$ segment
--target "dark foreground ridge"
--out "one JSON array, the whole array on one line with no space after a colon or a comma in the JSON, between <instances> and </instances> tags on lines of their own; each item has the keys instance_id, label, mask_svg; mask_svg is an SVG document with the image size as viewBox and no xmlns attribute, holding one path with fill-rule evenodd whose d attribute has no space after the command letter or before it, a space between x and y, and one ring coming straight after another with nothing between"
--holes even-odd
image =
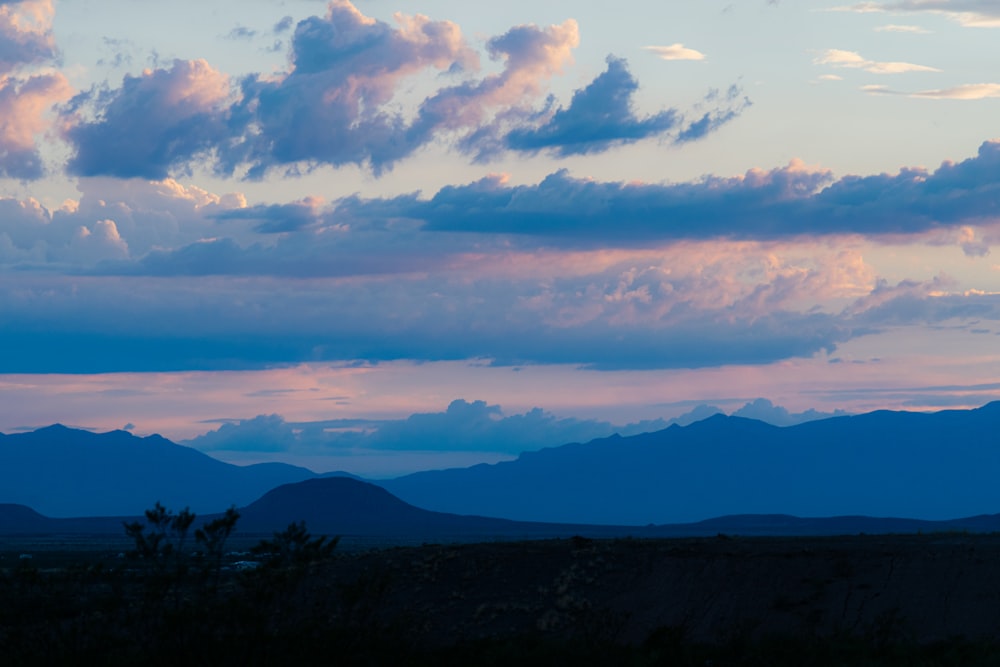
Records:
<instances>
[{"instance_id":1,"label":"dark foreground ridge","mask_svg":"<svg viewBox=\"0 0 1000 667\"><path fill-rule=\"evenodd\" d=\"M0 650L9 664L212 665L328 664L488 665L609 664L695 666L990 665L1000 664L1000 535L939 534L918 536L858 536L850 538L732 538L591 540L586 538L392 548L350 553L314 550L308 559L277 549L272 559L241 570L236 563L214 572L193 560L135 560L56 570L38 569L28 560L0 567Z\"/></svg>"}]
</instances>

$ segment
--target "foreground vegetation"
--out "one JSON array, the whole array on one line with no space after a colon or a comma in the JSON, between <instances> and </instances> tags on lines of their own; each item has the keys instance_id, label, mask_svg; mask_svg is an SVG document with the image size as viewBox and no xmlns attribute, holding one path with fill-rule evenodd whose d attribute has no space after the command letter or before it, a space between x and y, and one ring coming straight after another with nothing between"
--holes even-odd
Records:
<instances>
[{"instance_id":1,"label":"foreground vegetation","mask_svg":"<svg viewBox=\"0 0 1000 667\"><path fill-rule=\"evenodd\" d=\"M888 616L866 627L824 634L761 635L748 626L736 626L713 642L691 636L683 624L659 627L638 638L622 639L620 613L588 603L571 585L574 576L583 581L585 564L600 556L590 540L567 541L559 546L582 556L556 578L560 596L558 622L496 630L481 636L426 632L428 608L447 614L466 613L450 603L478 584L473 578L465 589L433 587L443 563L472 558L443 548L389 550L375 558L351 559L336 552L337 540L311 536L303 524L293 524L242 553L226 550L239 518L235 510L192 531L196 517L185 510L176 514L158 506L147 512L145 522L124 526L131 548L124 558L45 570L26 558L0 574L0 654L8 665L78 664L133 665L405 664L420 665L593 665L766 666L1000 665L1000 645L991 639L951 639L927 642L906 632ZM438 596L429 608L393 597L393 591L408 586L423 600ZM405 582L391 568L374 565L391 562L407 564ZM776 606L794 607L793 600L783 599ZM486 613L488 605L481 604L472 613ZM513 593L503 606L516 606ZM486 554L500 550L486 545Z\"/></svg>"}]
</instances>

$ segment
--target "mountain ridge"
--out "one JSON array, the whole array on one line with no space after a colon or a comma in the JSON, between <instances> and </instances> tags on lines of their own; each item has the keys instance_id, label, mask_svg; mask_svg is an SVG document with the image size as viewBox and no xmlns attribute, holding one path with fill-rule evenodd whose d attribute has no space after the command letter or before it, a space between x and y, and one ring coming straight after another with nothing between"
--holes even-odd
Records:
<instances>
[{"instance_id":1,"label":"mountain ridge","mask_svg":"<svg viewBox=\"0 0 1000 667\"><path fill-rule=\"evenodd\" d=\"M509 518L561 522L587 521L610 524L684 523L728 514L792 514L800 516L873 515L936 519L979 514L1000 507L1000 454L995 433L1000 432L1000 401L972 410L946 410L933 413L881 411L851 416L839 416L781 428L741 417L716 415L691 425L617 439L603 439L524 453L515 460L469 468L422 472L378 482L404 500L436 511L455 511L459 506L472 513Z\"/></svg>"},{"instance_id":2,"label":"mountain ridge","mask_svg":"<svg viewBox=\"0 0 1000 667\"><path fill-rule=\"evenodd\" d=\"M738 416L715 415L692 424L626 437L617 435L523 453L513 461L417 473L375 483L411 505L436 512L562 524L646 525L687 524L726 515L887 516L938 520L989 513L1000 505L1000 449L994 444L1000 428L1000 401L971 410L944 410L933 413L882 411L830 418L782 427ZM55 424L30 432L0 436L0 503L20 503L51 517L138 515L158 501L173 508L189 507L200 514L249 505L270 490L287 483L338 476L359 479L348 473L316 473L277 462L238 467L156 435L139 437L122 430L99 434Z\"/></svg>"}]
</instances>

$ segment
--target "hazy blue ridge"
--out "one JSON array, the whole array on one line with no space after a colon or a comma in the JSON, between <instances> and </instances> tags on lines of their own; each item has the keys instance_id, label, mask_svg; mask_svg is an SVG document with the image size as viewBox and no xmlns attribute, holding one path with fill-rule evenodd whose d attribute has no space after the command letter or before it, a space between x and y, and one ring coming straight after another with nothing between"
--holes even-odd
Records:
<instances>
[{"instance_id":1,"label":"hazy blue ridge","mask_svg":"<svg viewBox=\"0 0 1000 667\"><path fill-rule=\"evenodd\" d=\"M610 438L527 453L512 461L463 469L423 472L379 483L407 502L438 511L456 511L515 519L616 524L636 524L690 522L731 514L791 514L802 516L858 515L942 519L993 513L1000 508L1000 405L999 401L975 410L919 413L881 411L862 415L837 417L781 428L747 419L717 415L691 425L625 438Z\"/></svg>"}]
</instances>

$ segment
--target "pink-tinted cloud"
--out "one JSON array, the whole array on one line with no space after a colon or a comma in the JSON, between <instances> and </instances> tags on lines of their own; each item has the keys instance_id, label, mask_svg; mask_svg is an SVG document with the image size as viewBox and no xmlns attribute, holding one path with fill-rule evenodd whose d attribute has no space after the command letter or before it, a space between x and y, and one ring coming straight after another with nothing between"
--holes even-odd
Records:
<instances>
[{"instance_id":1,"label":"pink-tinted cloud","mask_svg":"<svg viewBox=\"0 0 1000 667\"><path fill-rule=\"evenodd\" d=\"M838 49L827 49L814 59L814 63L818 65L826 65L838 68L859 69L870 73L881 74L893 74L915 72L941 72L937 68L912 63L892 61L882 62L869 60L863 57L859 53Z\"/></svg>"},{"instance_id":2,"label":"pink-tinted cloud","mask_svg":"<svg viewBox=\"0 0 1000 667\"><path fill-rule=\"evenodd\" d=\"M54 11L53 0L24 0L20 2L0 3L0 76L6 75L22 66L48 62L58 54L52 30Z\"/></svg>"},{"instance_id":3,"label":"pink-tinted cloud","mask_svg":"<svg viewBox=\"0 0 1000 667\"><path fill-rule=\"evenodd\" d=\"M256 175L272 167L297 163L358 164L369 163L377 170L385 168L426 140L425 136L410 136L400 115L386 108L402 80L428 69L459 72L478 69L478 56L466 43L457 25L448 21L433 21L423 16L396 15L397 28L365 16L347 0L331 3L326 17L311 17L298 23L292 40L292 71L279 79L251 77L242 83L243 102L234 109L234 122L240 125L237 131L251 130L242 140L222 153L224 170L248 163Z\"/></svg>"},{"instance_id":4,"label":"pink-tinted cloud","mask_svg":"<svg viewBox=\"0 0 1000 667\"><path fill-rule=\"evenodd\" d=\"M502 152L550 150L557 156L594 152L668 133L677 143L700 138L738 115L749 104L736 88L724 98L712 93L697 106L712 106L688 122L673 108L641 118L632 109L632 95L639 86L621 59L609 58L608 70L575 94L568 108L558 108L553 97L541 103L549 80L565 71L579 42L579 28L572 18L552 26L519 25L486 41L486 53L501 66L499 73L480 74L479 56L453 22L396 14L394 26L366 16L348 0L332 1L325 16L313 16L298 22L291 40L289 70L278 75L249 74L231 91L226 78L203 61L176 61L171 67L125 78L121 88L79 95L66 113L66 137L76 151L68 166L73 174L161 179L200 158L224 175L241 174L255 180L276 169L292 175L320 166L359 165L378 175L432 141L441 140L482 161ZM434 71L445 82L418 103L404 110L401 93L416 79Z\"/></svg>"},{"instance_id":5,"label":"pink-tinted cloud","mask_svg":"<svg viewBox=\"0 0 1000 667\"><path fill-rule=\"evenodd\" d=\"M51 61L58 55L52 30L54 11L52 0L26 0L22 2L0 3L0 177L9 177L27 180L40 178L45 172L42 158L35 141L51 125L45 114L53 105L69 98L72 90L63 74L53 73L30 75L22 71L31 66L45 64Z\"/></svg>"},{"instance_id":6,"label":"pink-tinted cloud","mask_svg":"<svg viewBox=\"0 0 1000 667\"><path fill-rule=\"evenodd\" d=\"M69 98L72 92L68 82L63 75L56 73L28 77L22 79L0 76L0 175L27 180L41 177L45 172L42 157L37 147L37 138L50 127L51 123L45 114L53 105Z\"/></svg>"},{"instance_id":7,"label":"pink-tinted cloud","mask_svg":"<svg viewBox=\"0 0 1000 667\"><path fill-rule=\"evenodd\" d=\"M247 204L240 194L217 195L193 186L184 186L173 180L150 182L137 179L85 178L79 180L77 186L81 193L79 200L68 200L55 210L50 210L33 199L0 198L0 215L5 223L0 228L0 265L57 268L72 272L85 270L101 260L120 260L140 258L155 248L182 246L219 233L217 215L223 211L237 211ZM240 239L256 235L253 231L229 227L225 231L232 237ZM108 252L96 253L91 251L100 238L105 240Z\"/></svg>"},{"instance_id":8,"label":"pink-tinted cloud","mask_svg":"<svg viewBox=\"0 0 1000 667\"><path fill-rule=\"evenodd\" d=\"M74 145L75 153L67 166L72 173L83 176L104 175L165 179L173 167L184 164L194 156L217 148L219 140L227 135L225 106L231 93L227 76L216 70L204 60L175 60L169 69L146 70L139 76L126 76L119 90L101 93L94 91L84 94L74 101L64 120L66 138ZM86 117L92 103L93 118Z\"/></svg>"},{"instance_id":9,"label":"pink-tinted cloud","mask_svg":"<svg viewBox=\"0 0 1000 667\"><path fill-rule=\"evenodd\" d=\"M980 100L1000 97L1000 83L979 83L977 84L966 84L939 89L932 89L908 92L895 90L883 85L868 85L861 87L864 92L875 95L900 95L914 98L960 100Z\"/></svg>"}]
</instances>

